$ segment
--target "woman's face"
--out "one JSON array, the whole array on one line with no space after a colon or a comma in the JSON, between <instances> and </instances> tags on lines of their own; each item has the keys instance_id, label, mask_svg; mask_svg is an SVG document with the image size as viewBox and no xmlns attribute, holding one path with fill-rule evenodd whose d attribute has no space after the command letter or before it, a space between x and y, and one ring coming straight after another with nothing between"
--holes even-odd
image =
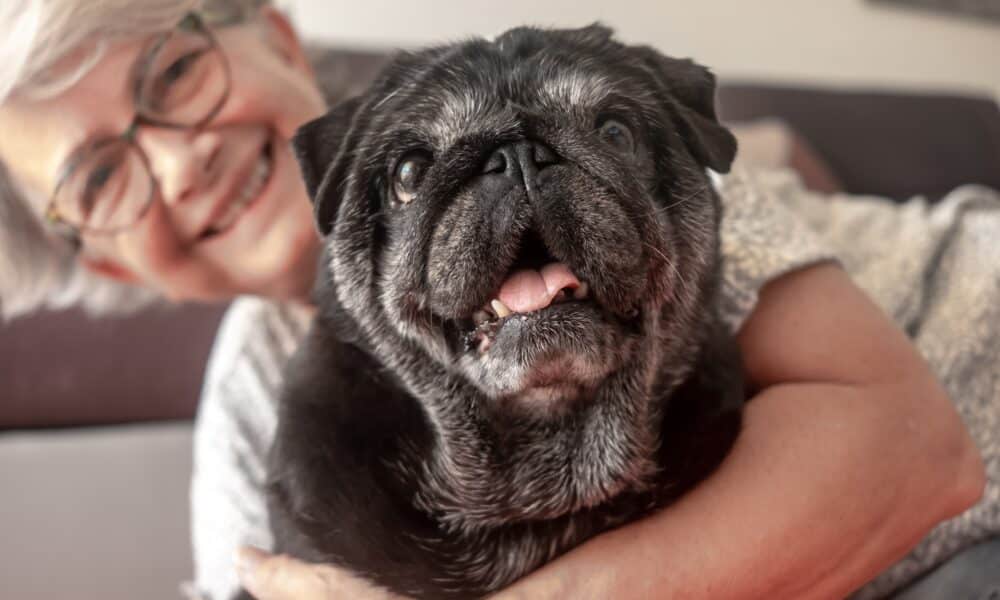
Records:
<instances>
[{"instance_id":1,"label":"woman's face","mask_svg":"<svg viewBox=\"0 0 1000 600\"><path fill-rule=\"evenodd\" d=\"M172 299L219 299L241 294L303 299L308 292L319 247L310 205L288 142L298 126L323 113L325 105L293 30L279 13L266 9L258 23L213 29L231 70L229 98L208 124L194 131L140 126L135 139L147 158L159 191L149 209L132 227L110 235L83 233L81 259L87 267L104 275L152 287ZM126 41L109 47L99 63L78 83L58 96L41 100L13 99L0 108L0 159L37 198L48 199L56 188L65 161L85 141L118 135L127 129L135 116L132 74L138 58L148 50L149 38ZM40 216L45 209L44 199L34 205Z\"/></svg>"}]
</instances>

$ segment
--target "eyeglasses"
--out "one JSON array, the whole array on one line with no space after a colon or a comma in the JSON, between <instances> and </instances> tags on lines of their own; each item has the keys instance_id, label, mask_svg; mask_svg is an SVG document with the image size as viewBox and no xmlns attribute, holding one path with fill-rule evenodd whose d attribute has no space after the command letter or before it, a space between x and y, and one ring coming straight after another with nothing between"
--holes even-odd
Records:
<instances>
[{"instance_id":1,"label":"eyeglasses","mask_svg":"<svg viewBox=\"0 0 1000 600\"><path fill-rule=\"evenodd\" d=\"M78 238L80 233L112 234L134 226L148 210L157 195L158 185L150 167L149 159L135 140L138 127L143 126L183 130L201 128L215 117L228 98L230 90L230 72L226 58L213 35L198 15L188 14L172 31L153 38L136 63L133 98L136 115L127 130L118 136L94 140L75 150L62 168L58 182L45 214L49 221L67 229Z\"/></svg>"}]
</instances>

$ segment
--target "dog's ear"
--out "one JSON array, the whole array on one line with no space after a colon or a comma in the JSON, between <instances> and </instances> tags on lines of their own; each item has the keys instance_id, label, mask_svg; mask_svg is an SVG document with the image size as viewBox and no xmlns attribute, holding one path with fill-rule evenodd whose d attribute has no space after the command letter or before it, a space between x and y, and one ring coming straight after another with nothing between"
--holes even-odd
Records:
<instances>
[{"instance_id":1,"label":"dog's ear","mask_svg":"<svg viewBox=\"0 0 1000 600\"><path fill-rule=\"evenodd\" d=\"M736 155L737 145L735 137L719 123L715 109L716 78L708 69L688 59L677 59L668 57L649 47L634 48L640 55L645 68L663 90L676 101L682 136L690 152L701 165L720 173L728 172Z\"/></svg>"},{"instance_id":2,"label":"dog's ear","mask_svg":"<svg viewBox=\"0 0 1000 600\"><path fill-rule=\"evenodd\" d=\"M361 104L361 97L356 97L339 104L323 116L313 120L300 127L292 138L292 147L309 195L314 207L315 220L322 236L329 234L332 228L338 202L326 192L325 182L332 170L332 166L342 151L342 147Z\"/></svg>"}]
</instances>

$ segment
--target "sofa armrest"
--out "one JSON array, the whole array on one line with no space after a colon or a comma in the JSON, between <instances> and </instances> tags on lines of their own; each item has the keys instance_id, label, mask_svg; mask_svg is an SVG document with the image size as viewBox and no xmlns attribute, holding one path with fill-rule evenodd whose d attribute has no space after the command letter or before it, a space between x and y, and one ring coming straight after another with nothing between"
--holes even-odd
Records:
<instances>
[{"instance_id":1,"label":"sofa armrest","mask_svg":"<svg viewBox=\"0 0 1000 600\"><path fill-rule=\"evenodd\" d=\"M93 425L172 419L189 419L194 414L212 341L225 307L204 305L149 308L129 317L94 319L77 310L40 312L0 326L0 391L0 429Z\"/></svg>"},{"instance_id":2,"label":"sofa armrest","mask_svg":"<svg viewBox=\"0 0 1000 600\"><path fill-rule=\"evenodd\" d=\"M880 195L901 199L920 194L938 197L963 184L978 183L1000 189L1000 110L993 99L950 95L856 90L834 90L737 83L723 85L719 91L720 113L724 120L740 121L771 117L778 117L807 140L809 144L830 166L847 192Z\"/></svg>"}]
</instances>

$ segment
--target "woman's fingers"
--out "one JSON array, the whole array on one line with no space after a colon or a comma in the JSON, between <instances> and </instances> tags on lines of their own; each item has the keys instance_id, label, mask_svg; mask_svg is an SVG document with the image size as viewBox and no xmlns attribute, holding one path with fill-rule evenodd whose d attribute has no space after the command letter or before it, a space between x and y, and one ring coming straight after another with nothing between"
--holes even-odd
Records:
<instances>
[{"instance_id":1,"label":"woman's fingers","mask_svg":"<svg viewBox=\"0 0 1000 600\"><path fill-rule=\"evenodd\" d=\"M272 555L252 547L242 547L237 554L236 564L242 586L259 600L326 600L334 597L327 592L325 581L314 572L314 567L285 555Z\"/></svg>"},{"instance_id":2,"label":"woman's fingers","mask_svg":"<svg viewBox=\"0 0 1000 600\"><path fill-rule=\"evenodd\" d=\"M241 583L257 600L330 600L353 599L362 600L386 600L397 598L359 578L350 573L329 565L306 563L285 555L273 555L253 547L244 546L237 552L236 563Z\"/></svg>"}]
</instances>

